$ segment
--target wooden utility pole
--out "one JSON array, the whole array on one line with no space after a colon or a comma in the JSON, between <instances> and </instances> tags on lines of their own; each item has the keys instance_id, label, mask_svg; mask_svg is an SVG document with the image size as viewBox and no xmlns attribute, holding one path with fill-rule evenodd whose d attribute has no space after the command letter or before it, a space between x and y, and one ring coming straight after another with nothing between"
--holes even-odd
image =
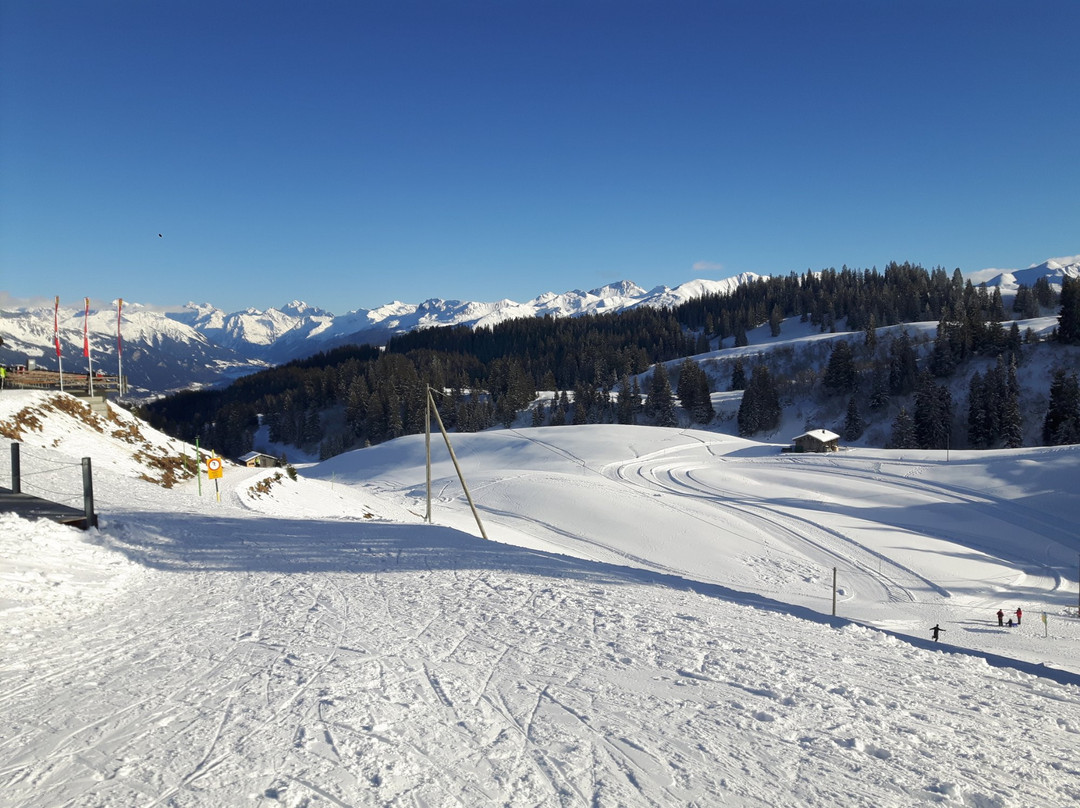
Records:
<instances>
[{"instance_id":1,"label":"wooden utility pole","mask_svg":"<svg viewBox=\"0 0 1080 808\"><path fill-rule=\"evenodd\" d=\"M479 515L467 486L455 453L434 401L430 386L428 392L428 413L434 412L437 423L442 434L464 492L480 531L482 538L488 539ZM429 510L430 515L431 484L430 479L430 453L427 464L427 479Z\"/></svg>"},{"instance_id":2,"label":"wooden utility pole","mask_svg":"<svg viewBox=\"0 0 1080 808\"><path fill-rule=\"evenodd\" d=\"M832 590L833 588L832 607L832 616L836 616L837 587L837 569L835 566L833 569L833 583Z\"/></svg>"},{"instance_id":3,"label":"wooden utility pole","mask_svg":"<svg viewBox=\"0 0 1080 808\"><path fill-rule=\"evenodd\" d=\"M432 399L429 387L428 389L425 416L425 438L426 460L426 488L427 496L425 521L431 523L432 516L431 497L431 417Z\"/></svg>"}]
</instances>

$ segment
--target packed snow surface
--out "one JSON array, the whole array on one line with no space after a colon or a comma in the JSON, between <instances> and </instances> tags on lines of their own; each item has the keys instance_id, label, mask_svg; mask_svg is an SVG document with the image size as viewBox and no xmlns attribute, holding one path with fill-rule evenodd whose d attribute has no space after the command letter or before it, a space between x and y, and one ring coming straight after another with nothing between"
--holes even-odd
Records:
<instances>
[{"instance_id":1,"label":"packed snow surface","mask_svg":"<svg viewBox=\"0 0 1080 808\"><path fill-rule=\"evenodd\" d=\"M48 407L44 393L0 393L0 433L19 432L24 492L79 492L78 459L92 452L99 528L88 532L0 513L0 804L15 806L923 806L1066 806L1080 801L1080 626L1076 618L1080 447L953 453L857 449L830 455L780 455L779 448L703 431L609 426L500 430L451 438L488 539L483 539L441 438L432 439L432 524L426 524L425 441L416 435L301 469L295 481L281 470L228 467L218 489L206 478L161 488L147 458L185 450L120 413L109 422ZM994 613L1021 607L1022 625L999 627ZM0 484L7 485L11 470L7 449L0 453Z\"/></svg>"}]
</instances>

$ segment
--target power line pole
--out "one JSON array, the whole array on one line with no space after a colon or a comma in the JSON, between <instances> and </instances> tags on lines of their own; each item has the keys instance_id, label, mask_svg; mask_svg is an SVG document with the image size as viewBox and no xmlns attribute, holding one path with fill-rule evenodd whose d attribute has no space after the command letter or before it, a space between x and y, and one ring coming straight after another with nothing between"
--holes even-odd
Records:
<instances>
[{"instance_id":1,"label":"power line pole","mask_svg":"<svg viewBox=\"0 0 1080 808\"><path fill-rule=\"evenodd\" d=\"M426 488L427 496L425 521L430 524L432 519L431 496L431 399L430 388L428 389L427 399L425 413L425 437L426 459Z\"/></svg>"},{"instance_id":2,"label":"power line pole","mask_svg":"<svg viewBox=\"0 0 1080 808\"><path fill-rule=\"evenodd\" d=\"M436 421L442 434L464 492L482 536L486 540L488 539L478 512L473 501L450 440L434 401L431 388L429 386L427 395L428 401L428 413L434 412ZM429 454L427 475L428 483L428 498L429 504L431 491L430 476L430 456Z\"/></svg>"},{"instance_id":3,"label":"power line pole","mask_svg":"<svg viewBox=\"0 0 1080 808\"><path fill-rule=\"evenodd\" d=\"M833 566L833 571L832 616L836 617L837 586L837 568Z\"/></svg>"}]
</instances>

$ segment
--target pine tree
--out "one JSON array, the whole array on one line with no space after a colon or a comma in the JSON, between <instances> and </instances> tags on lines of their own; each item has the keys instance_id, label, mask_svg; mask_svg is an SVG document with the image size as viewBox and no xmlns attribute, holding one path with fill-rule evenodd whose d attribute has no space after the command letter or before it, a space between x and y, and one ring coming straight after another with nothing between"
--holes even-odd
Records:
<instances>
[{"instance_id":1,"label":"pine tree","mask_svg":"<svg viewBox=\"0 0 1080 808\"><path fill-rule=\"evenodd\" d=\"M877 344L877 322L873 313L870 313L864 335L864 344L872 350L876 348Z\"/></svg>"},{"instance_id":2,"label":"pine tree","mask_svg":"<svg viewBox=\"0 0 1080 808\"><path fill-rule=\"evenodd\" d=\"M1063 368L1054 371L1049 393L1049 401L1043 428L1043 444L1048 445L1059 445L1080 443L1080 386L1076 372L1069 374Z\"/></svg>"},{"instance_id":3,"label":"pine tree","mask_svg":"<svg viewBox=\"0 0 1080 808\"><path fill-rule=\"evenodd\" d=\"M1080 279L1073 279L1066 275L1062 279L1062 284L1060 296L1061 308L1058 320L1057 339L1061 342L1068 344L1080 344Z\"/></svg>"},{"instance_id":4,"label":"pine tree","mask_svg":"<svg viewBox=\"0 0 1080 808\"><path fill-rule=\"evenodd\" d=\"M663 363L656 363L646 401L645 409L646 415L650 417L657 426L671 427L677 425L674 398L666 370Z\"/></svg>"},{"instance_id":5,"label":"pine tree","mask_svg":"<svg viewBox=\"0 0 1080 808\"><path fill-rule=\"evenodd\" d=\"M321 435L322 431L320 416L317 410L313 409L305 413L302 437L302 443L309 444L318 441Z\"/></svg>"},{"instance_id":6,"label":"pine tree","mask_svg":"<svg viewBox=\"0 0 1080 808\"><path fill-rule=\"evenodd\" d=\"M1043 308L1051 308L1057 305L1058 297L1051 286L1048 277L1044 276L1037 279L1033 289L1039 306Z\"/></svg>"},{"instance_id":7,"label":"pine tree","mask_svg":"<svg viewBox=\"0 0 1080 808\"><path fill-rule=\"evenodd\" d=\"M957 367L957 358L954 347L956 327L943 319L938 323L936 336L929 363L929 367L934 376L941 378L949 377Z\"/></svg>"},{"instance_id":8,"label":"pine tree","mask_svg":"<svg viewBox=\"0 0 1080 808\"><path fill-rule=\"evenodd\" d=\"M860 415L855 397L853 395L849 400L847 411L843 428L843 436L846 441L853 441L858 439L862 434L865 429L865 422Z\"/></svg>"},{"instance_id":9,"label":"pine tree","mask_svg":"<svg viewBox=\"0 0 1080 808\"><path fill-rule=\"evenodd\" d=\"M952 411L951 395L946 387L934 384L930 371L925 371L920 374L915 396L915 412L913 417L916 443L920 449L948 449L951 431Z\"/></svg>"},{"instance_id":10,"label":"pine tree","mask_svg":"<svg viewBox=\"0 0 1080 808\"><path fill-rule=\"evenodd\" d=\"M893 423L890 441L888 448L897 449L905 449L916 448L916 442L914 424L906 408L901 408Z\"/></svg>"},{"instance_id":11,"label":"pine tree","mask_svg":"<svg viewBox=\"0 0 1080 808\"><path fill-rule=\"evenodd\" d=\"M561 402L558 398L553 398L551 408L551 413L549 425L554 426L561 426L565 425L566 410Z\"/></svg>"},{"instance_id":12,"label":"pine tree","mask_svg":"<svg viewBox=\"0 0 1080 808\"><path fill-rule=\"evenodd\" d=\"M908 334L905 329L899 337L892 340L890 347L889 378L890 392L894 395L907 395L914 390L918 378L917 359L915 351Z\"/></svg>"},{"instance_id":13,"label":"pine tree","mask_svg":"<svg viewBox=\"0 0 1080 808\"><path fill-rule=\"evenodd\" d=\"M741 357L735 360L732 370L730 386L730 390L735 391L744 390L746 386L745 368Z\"/></svg>"},{"instance_id":14,"label":"pine tree","mask_svg":"<svg viewBox=\"0 0 1080 808\"><path fill-rule=\"evenodd\" d=\"M676 395L683 407L689 411L694 408L699 388L698 376L701 371L700 366L692 358L687 358L680 364L678 382L676 388Z\"/></svg>"},{"instance_id":15,"label":"pine tree","mask_svg":"<svg viewBox=\"0 0 1080 808\"><path fill-rule=\"evenodd\" d=\"M572 423L576 425L581 425L599 422L599 399L598 390L582 380L575 386L574 403Z\"/></svg>"},{"instance_id":16,"label":"pine tree","mask_svg":"<svg viewBox=\"0 0 1080 808\"><path fill-rule=\"evenodd\" d=\"M1020 402L1020 389L1016 374L1016 367L1015 360L1011 360L1007 372L1005 401L1002 414L1002 429L1005 448L1020 448L1023 444L1023 423Z\"/></svg>"},{"instance_id":17,"label":"pine tree","mask_svg":"<svg viewBox=\"0 0 1080 808\"><path fill-rule=\"evenodd\" d=\"M616 412L617 422L621 424L634 424L636 411L635 402L628 377L624 375L621 381L617 397L617 403Z\"/></svg>"},{"instance_id":18,"label":"pine tree","mask_svg":"<svg viewBox=\"0 0 1080 808\"><path fill-rule=\"evenodd\" d=\"M875 368L872 378L869 400L869 408L874 411L879 411L883 409L888 405L889 399L888 374L886 369L881 368Z\"/></svg>"},{"instance_id":19,"label":"pine tree","mask_svg":"<svg viewBox=\"0 0 1080 808\"><path fill-rule=\"evenodd\" d=\"M747 437L762 431L773 430L779 426L782 410L777 389L767 366L758 364L753 370L749 384L743 394L737 417L739 435Z\"/></svg>"},{"instance_id":20,"label":"pine tree","mask_svg":"<svg viewBox=\"0 0 1080 808\"><path fill-rule=\"evenodd\" d=\"M778 305L774 304L771 310L769 318L770 332L772 337L776 337L780 336L783 317L782 311Z\"/></svg>"},{"instance_id":21,"label":"pine tree","mask_svg":"<svg viewBox=\"0 0 1080 808\"><path fill-rule=\"evenodd\" d=\"M1040 313L1038 301L1033 292L1027 285L1019 285L1013 305L1013 310L1019 314L1022 319L1032 319L1038 317Z\"/></svg>"},{"instance_id":22,"label":"pine tree","mask_svg":"<svg viewBox=\"0 0 1080 808\"><path fill-rule=\"evenodd\" d=\"M973 448L984 448L987 444L988 438L986 424L986 394L983 376L977 371L973 375L969 383L968 422L968 444Z\"/></svg>"},{"instance_id":23,"label":"pine tree","mask_svg":"<svg viewBox=\"0 0 1080 808\"><path fill-rule=\"evenodd\" d=\"M834 394L852 393L856 385L856 373L852 348L848 340L839 340L834 342L830 358L826 367L823 379L823 386Z\"/></svg>"},{"instance_id":24,"label":"pine tree","mask_svg":"<svg viewBox=\"0 0 1080 808\"><path fill-rule=\"evenodd\" d=\"M695 404L691 413L694 421L701 424L708 424L716 415L711 398L711 391L707 374L700 367L697 379L698 388L695 397Z\"/></svg>"}]
</instances>

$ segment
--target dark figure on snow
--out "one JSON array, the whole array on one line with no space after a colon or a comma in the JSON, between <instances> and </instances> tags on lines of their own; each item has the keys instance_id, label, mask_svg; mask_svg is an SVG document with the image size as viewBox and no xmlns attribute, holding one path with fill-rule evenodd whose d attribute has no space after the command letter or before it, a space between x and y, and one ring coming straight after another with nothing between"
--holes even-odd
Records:
<instances>
[{"instance_id":1,"label":"dark figure on snow","mask_svg":"<svg viewBox=\"0 0 1080 808\"><path fill-rule=\"evenodd\" d=\"M1007 626L1011 628L1012 626L1013 628L1014 624L1012 617L1010 617L1007 623Z\"/></svg>"},{"instance_id":2,"label":"dark figure on snow","mask_svg":"<svg viewBox=\"0 0 1080 808\"><path fill-rule=\"evenodd\" d=\"M1022 610L1019 606L1015 611L1016 617L1016 622L1017 626L1021 626L1022 616Z\"/></svg>"},{"instance_id":3,"label":"dark figure on snow","mask_svg":"<svg viewBox=\"0 0 1080 808\"><path fill-rule=\"evenodd\" d=\"M946 631L940 628L940 626L936 624L931 630L932 634L932 638L936 643L939 639L939 633Z\"/></svg>"},{"instance_id":4,"label":"dark figure on snow","mask_svg":"<svg viewBox=\"0 0 1080 808\"><path fill-rule=\"evenodd\" d=\"M1004 626L1004 613L1000 608L997 613L997 617L999 626Z\"/></svg>"}]
</instances>

